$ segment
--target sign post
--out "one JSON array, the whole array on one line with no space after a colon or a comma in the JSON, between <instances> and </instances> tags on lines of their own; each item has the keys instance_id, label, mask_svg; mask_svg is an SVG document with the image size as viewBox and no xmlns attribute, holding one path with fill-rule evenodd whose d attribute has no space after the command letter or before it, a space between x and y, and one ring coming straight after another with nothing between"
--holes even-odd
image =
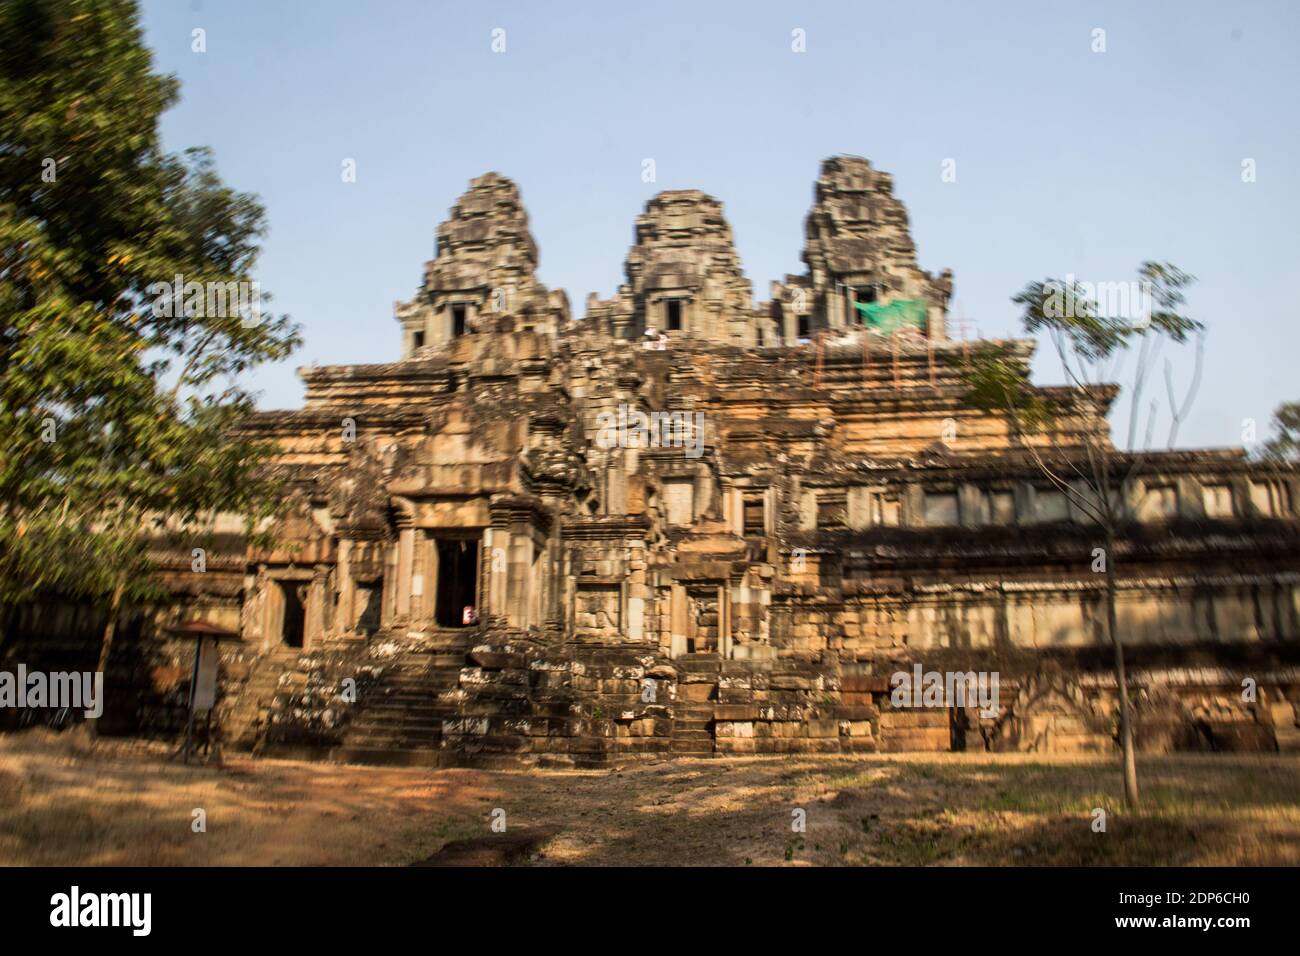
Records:
<instances>
[{"instance_id":1,"label":"sign post","mask_svg":"<svg viewBox=\"0 0 1300 956\"><path fill-rule=\"evenodd\" d=\"M220 668L220 641L241 640L237 633L203 621L190 621L172 629L176 635L195 638L195 652L190 684L189 709L184 742L176 755L187 765L196 749L195 734L196 718L200 716L206 721L203 748L206 759L221 766L221 753L219 735L219 725L214 727L214 717Z\"/></svg>"}]
</instances>

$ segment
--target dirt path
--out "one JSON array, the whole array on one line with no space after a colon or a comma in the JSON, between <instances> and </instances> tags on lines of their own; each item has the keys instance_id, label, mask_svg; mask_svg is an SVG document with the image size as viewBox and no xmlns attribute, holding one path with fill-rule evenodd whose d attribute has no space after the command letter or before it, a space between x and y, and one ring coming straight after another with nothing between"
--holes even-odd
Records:
<instances>
[{"instance_id":1,"label":"dirt path","mask_svg":"<svg viewBox=\"0 0 1300 956\"><path fill-rule=\"evenodd\" d=\"M1139 815L1126 814L1115 798L1121 789L1114 761L1021 756L913 755L890 757L809 757L663 761L609 771L551 772L375 768L234 757L223 770L172 764L161 746L103 740L93 749L45 731L0 737L0 862L12 864L225 865L406 865L428 859L449 842L493 837L492 823L503 815L507 830L554 828L558 832L527 860L535 865L1220 864L1300 864L1300 760L1288 757L1187 756L1143 760L1145 805ZM1097 809L1107 812L1107 832L1093 831ZM195 832L195 810L205 811L206 830Z\"/></svg>"}]
</instances>

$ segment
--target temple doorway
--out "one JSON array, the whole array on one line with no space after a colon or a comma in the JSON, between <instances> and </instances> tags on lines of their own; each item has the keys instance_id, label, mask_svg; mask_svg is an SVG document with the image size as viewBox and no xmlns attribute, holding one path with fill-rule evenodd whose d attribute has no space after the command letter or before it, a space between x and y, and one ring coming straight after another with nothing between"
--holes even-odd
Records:
<instances>
[{"instance_id":1,"label":"temple doorway","mask_svg":"<svg viewBox=\"0 0 1300 956\"><path fill-rule=\"evenodd\" d=\"M479 543L476 539L436 539L438 554L438 569L435 614L437 625L444 627L458 627L469 626L477 622L479 555Z\"/></svg>"},{"instance_id":2,"label":"temple doorway","mask_svg":"<svg viewBox=\"0 0 1300 956\"><path fill-rule=\"evenodd\" d=\"M305 606L303 597L304 585L293 581L283 581L279 583L283 600L283 609L281 635L284 646L296 648L303 647L305 624Z\"/></svg>"}]
</instances>

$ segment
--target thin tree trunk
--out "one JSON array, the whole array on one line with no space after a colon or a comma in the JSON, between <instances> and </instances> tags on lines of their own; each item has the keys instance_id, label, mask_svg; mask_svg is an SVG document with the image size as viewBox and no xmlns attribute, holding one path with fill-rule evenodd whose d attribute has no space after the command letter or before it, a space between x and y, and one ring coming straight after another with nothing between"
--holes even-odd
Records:
<instances>
[{"instance_id":1,"label":"thin tree trunk","mask_svg":"<svg viewBox=\"0 0 1300 956\"><path fill-rule=\"evenodd\" d=\"M1106 537L1106 596L1108 629L1115 655L1115 667L1120 699L1120 734L1123 757L1123 769L1125 800L1128 807L1137 808L1139 800L1132 722L1123 649L1117 622L1117 582L1116 578L1114 536L1109 530Z\"/></svg>"},{"instance_id":2,"label":"thin tree trunk","mask_svg":"<svg viewBox=\"0 0 1300 956\"><path fill-rule=\"evenodd\" d=\"M102 635L100 655L96 669L96 673L105 673L112 647L118 615L121 607L124 590L124 582L119 581L114 588L111 599L107 622ZM90 733L93 738L98 735L98 718L89 718L87 722Z\"/></svg>"}]
</instances>

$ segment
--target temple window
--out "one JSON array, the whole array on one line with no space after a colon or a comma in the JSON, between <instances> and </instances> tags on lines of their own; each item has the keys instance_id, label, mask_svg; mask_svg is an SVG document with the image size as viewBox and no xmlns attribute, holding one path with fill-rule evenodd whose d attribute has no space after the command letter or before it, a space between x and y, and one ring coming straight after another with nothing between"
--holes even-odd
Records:
<instances>
[{"instance_id":1,"label":"temple window","mask_svg":"<svg viewBox=\"0 0 1300 956\"><path fill-rule=\"evenodd\" d=\"M1014 493L1009 490L994 490L989 492L988 499L988 515L990 523L996 525L1014 525L1016 521L1016 515Z\"/></svg>"},{"instance_id":2,"label":"temple window","mask_svg":"<svg viewBox=\"0 0 1300 956\"><path fill-rule=\"evenodd\" d=\"M1204 509L1207 517L1214 518L1230 518L1234 516L1234 504L1232 488L1229 484L1207 484L1202 487Z\"/></svg>"},{"instance_id":3,"label":"temple window","mask_svg":"<svg viewBox=\"0 0 1300 956\"><path fill-rule=\"evenodd\" d=\"M743 535L747 537L762 536L766 534L764 499L762 491L743 494Z\"/></svg>"},{"instance_id":4,"label":"temple window","mask_svg":"<svg viewBox=\"0 0 1300 956\"><path fill-rule=\"evenodd\" d=\"M1290 509L1288 490L1283 484L1274 481L1258 480L1251 482L1250 492L1252 505L1259 514L1268 517L1281 517L1289 513Z\"/></svg>"},{"instance_id":5,"label":"temple window","mask_svg":"<svg viewBox=\"0 0 1300 956\"><path fill-rule=\"evenodd\" d=\"M1034 498L1034 509L1037 520L1044 522L1069 521L1069 503L1065 493L1054 487L1040 487L1035 489Z\"/></svg>"},{"instance_id":6,"label":"temple window","mask_svg":"<svg viewBox=\"0 0 1300 956\"><path fill-rule=\"evenodd\" d=\"M1140 516L1142 520L1160 520L1174 517L1178 510L1178 500L1176 487L1169 485L1147 485L1142 502Z\"/></svg>"},{"instance_id":7,"label":"temple window","mask_svg":"<svg viewBox=\"0 0 1300 956\"><path fill-rule=\"evenodd\" d=\"M924 497L925 524L932 527L957 525L959 521L958 499L956 492L927 492Z\"/></svg>"},{"instance_id":8,"label":"temple window","mask_svg":"<svg viewBox=\"0 0 1300 956\"><path fill-rule=\"evenodd\" d=\"M452 333L453 337L458 337L464 335L467 329L467 306L463 304L454 304L450 307L452 322Z\"/></svg>"}]
</instances>

